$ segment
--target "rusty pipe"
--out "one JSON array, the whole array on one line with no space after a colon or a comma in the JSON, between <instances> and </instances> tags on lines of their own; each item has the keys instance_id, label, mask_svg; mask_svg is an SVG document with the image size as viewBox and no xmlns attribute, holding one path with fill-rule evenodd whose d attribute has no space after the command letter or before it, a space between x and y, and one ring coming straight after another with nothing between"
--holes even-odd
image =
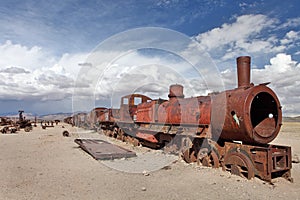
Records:
<instances>
[{"instance_id":1,"label":"rusty pipe","mask_svg":"<svg viewBox=\"0 0 300 200\"><path fill-rule=\"evenodd\" d=\"M247 56L242 56L237 58L237 69L238 83L238 87L249 87L250 85L250 69L251 57Z\"/></svg>"}]
</instances>

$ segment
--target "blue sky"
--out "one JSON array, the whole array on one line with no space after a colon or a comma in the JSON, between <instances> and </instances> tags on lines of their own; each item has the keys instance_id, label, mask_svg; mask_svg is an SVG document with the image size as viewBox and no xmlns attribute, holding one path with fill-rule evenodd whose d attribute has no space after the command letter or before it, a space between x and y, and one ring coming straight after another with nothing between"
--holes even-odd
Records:
<instances>
[{"instance_id":1,"label":"blue sky","mask_svg":"<svg viewBox=\"0 0 300 200\"><path fill-rule=\"evenodd\" d=\"M217 67L224 83L224 88L231 88L236 86L235 73L235 57L242 55L250 55L252 59L252 82L257 83L272 81L270 87L278 94L283 105L285 115L300 115L300 84L299 80L300 70L300 19L299 12L300 2L295 0L287 1L272 0L248 1L203 0L199 1L176 0L130 1L94 1L66 0L30 1L1 0L0 8L0 113L15 111L21 108L29 112L40 114L60 112L72 112L72 98L74 90L74 84L80 71L98 45L112 36L134 28L153 27L160 27L177 31L198 42L210 55ZM129 62L130 58L148 63L158 62L165 65L172 62L165 57L160 58L135 52L116 62L123 69L132 70L136 65ZM159 81L158 77L164 70L153 67L149 71L143 70L143 76L153 81ZM157 97L167 93L166 88L173 79L170 75L169 80L151 90ZM108 105L111 100L111 95L101 92L99 99L94 103ZM108 74L113 77L117 77L112 67ZM88 86L79 93L82 94L89 90ZM83 82L81 88L86 87ZM149 87L144 87L143 92Z\"/></svg>"}]
</instances>

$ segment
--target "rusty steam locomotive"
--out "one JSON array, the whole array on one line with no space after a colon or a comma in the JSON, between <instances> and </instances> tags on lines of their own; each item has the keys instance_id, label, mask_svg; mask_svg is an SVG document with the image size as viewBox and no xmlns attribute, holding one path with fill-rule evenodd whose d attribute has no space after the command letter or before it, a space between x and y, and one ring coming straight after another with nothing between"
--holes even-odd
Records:
<instances>
[{"instance_id":1,"label":"rusty steam locomotive","mask_svg":"<svg viewBox=\"0 0 300 200\"><path fill-rule=\"evenodd\" d=\"M269 182L274 177L282 176L291 181L291 147L268 144L278 135L282 122L282 108L276 94L265 83L257 85L250 83L250 56L237 57L238 87L234 89L218 93L214 93L204 96L185 98L183 92L183 85L170 85L169 100L158 99L154 100L141 94L133 94L122 97L120 109L104 108L96 108L87 114L78 114L73 117L73 123L78 126L83 122L87 123L92 127L96 126L105 134L136 145L140 144L154 148L162 148L171 152L179 152L186 162L194 162L215 168L221 167L230 172L250 179L256 176Z\"/></svg>"}]
</instances>

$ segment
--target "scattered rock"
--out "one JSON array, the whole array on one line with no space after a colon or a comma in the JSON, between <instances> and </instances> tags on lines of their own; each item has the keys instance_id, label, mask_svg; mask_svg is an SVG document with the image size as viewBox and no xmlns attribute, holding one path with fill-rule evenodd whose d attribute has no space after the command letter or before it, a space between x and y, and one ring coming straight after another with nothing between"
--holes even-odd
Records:
<instances>
[{"instance_id":1,"label":"scattered rock","mask_svg":"<svg viewBox=\"0 0 300 200\"><path fill-rule=\"evenodd\" d=\"M142 191L146 191L146 187L142 187L141 189Z\"/></svg>"},{"instance_id":2,"label":"scattered rock","mask_svg":"<svg viewBox=\"0 0 300 200\"><path fill-rule=\"evenodd\" d=\"M171 168L171 166L165 166L161 169L168 170L172 169Z\"/></svg>"},{"instance_id":3,"label":"scattered rock","mask_svg":"<svg viewBox=\"0 0 300 200\"><path fill-rule=\"evenodd\" d=\"M145 176L149 176L150 175L145 169L143 172L144 177Z\"/></svg>"},{"instance_id":4,"label":"scattered rock","mask_svg":"<svg viewBox=\"0 0 300 200\"><path fill-rule=\"evenodd\" d=\"M296 154L295 153L292 157L292 163L300 163L300 160L298 155Z\"/></svg>"}]
</instances>

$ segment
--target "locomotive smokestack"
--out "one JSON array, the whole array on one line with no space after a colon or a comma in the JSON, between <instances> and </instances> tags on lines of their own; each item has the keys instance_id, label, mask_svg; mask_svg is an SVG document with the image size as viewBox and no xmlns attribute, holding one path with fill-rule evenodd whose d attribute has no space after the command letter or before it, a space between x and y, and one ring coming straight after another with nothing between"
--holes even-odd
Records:
<instances>
[{"instance_id":1,"label":"locomotive smokestack","mask_svg":"<svg viewBox=\"0 0 300 200\"><path fill-rule=\"evenodd\" d=\"M171 99L172 98L184 98L183 90L183 86L178 84L174 84L176 85L171 85L169 91L169 95L167 96Z\"/></svg>"},{"instance_id":2,"label":"locomotive smokestack","mask_svg":"<svg viewBox=\"0 0 300 200\"><path fill-rule=\"evenodd\" d=\"M250 85L250 67L251 57L247 56L242 56L237 58L237 69L238 83L238 87L249 87Z\"/></svg>"}]
</instances>

